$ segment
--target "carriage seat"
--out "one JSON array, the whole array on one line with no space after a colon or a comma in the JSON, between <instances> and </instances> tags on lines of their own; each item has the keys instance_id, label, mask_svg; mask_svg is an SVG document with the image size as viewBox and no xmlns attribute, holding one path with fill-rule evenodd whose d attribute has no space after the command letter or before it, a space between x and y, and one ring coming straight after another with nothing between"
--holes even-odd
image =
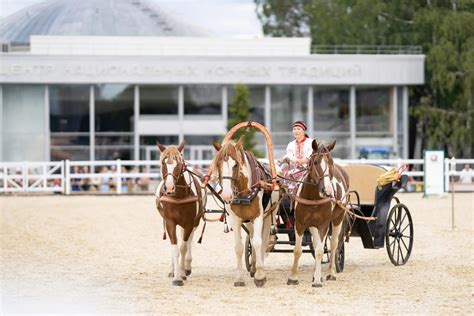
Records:
<instances>
[{"instance_id":1,"label":"carriage seat","mask_svg":"<svg viewBox=\"0 0 474 316\"><path fill-rule=\"evenodd\" d=\"M342 167L347 173L349 177L349 190L358 192L360 199L360 205L375 205L375 198L374 191L377 186L377 180L379 176L386 172L384 168L377 166L373 165L357 164ZM351 202L356 203L354 200Z\"/></svg>"}]
</instances>

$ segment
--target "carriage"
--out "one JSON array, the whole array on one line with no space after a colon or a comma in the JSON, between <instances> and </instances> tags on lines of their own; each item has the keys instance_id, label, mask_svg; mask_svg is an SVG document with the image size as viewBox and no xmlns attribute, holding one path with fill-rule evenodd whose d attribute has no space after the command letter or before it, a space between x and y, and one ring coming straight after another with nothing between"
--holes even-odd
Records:
<instances>
[{"instance_id":1,"label":"carriage","mask_svg":"<svg viewBox=\"0 0 474 316\"><path fill-rule=\"evenodd\" d=\"M298 285L297 271L299 259L303 251L302 246L308 246L316 259L312 287L322 287L321 264L323 254L327 253L330 263L326 280L336 280L335 274L344 269L344 238L348 241L350 236L360 236L365 248L381 248L386 243L390 260L396 265L405 264L410 256L413 243L413 224L408 208L393 195L407 183L407 177L398 174L393 180L381 184L379 180L385 176L384 169L374 166L348 166L344 168L334 163L330 152L335 148L335 141L329 146L312 141L313 153L309 159L304 178L297 191L289 191L280 185L274 159L271 136L265 127L255 122L243 122L233 127L226 136L222 144L214 143L217 152L206 176L198 176L187 166L180 153L184 146L167 148L159 144L163 169L162 174L165 179L160 185L156 194L156 205L162 216L173 248L173 264L169 275L173 277L173 285L183 285L183 281L191 272L191 247L188 243L205 212L205 192L206 188L223 203L224 232L230 231L225 218L229 217L234 237L237 266L237 276L233 286L245 286L242 258L243 253L246 267L258 288L266 284L266 274L264 268L264 251L289 252L278 247L282 244L293 245L294 261L287 285ZM241 128L256 128L263 134L267 142L269 165L266 169L251 153L244 150L242 136L237 143L231 140L234 133ZM222 189L220 193L215 192L209 181L214 174ZM178 250L176 230L177 225L183 227L182 245ZM240 227L247 233L246 243L242 245ZM378 180L375 196L371 201L370 191ZM173 211L177 207L188 210L189 215ZM277 240L283 234L289 235L289 241ZM393 198L397 202L388 213ZM275 241L270 242L270 236L276 236ZM288 192L294 192L292 197Z\"/></svg>"},{"instance_id":2,"label":"carriage","mask_svg":"<svg viewBox=\"0 0 474 316\"><path fill-rule=\"evenodd\" d=\"M376 181L388 171L384 168L379 166L366 164L345 165L344 170L348 173L350 180L350 190L351 201L348 205L348 209L339 240L336 257L336 272L342 272L344 268L345 252L344 242L349 242L350 237L360 237L364 248L369 249L377 249L385 246L390 261L396 266L405 264L409 259L413 245L413 221L408 207L399 200L395 194L407 185L408 176L401 174L399 179L379 187ZM293 220L291 209L291 201L293 197L287 195L280 205L278 215L277 234L269 250L275 253L287 253L292 252L295 241L294 237ZM310 233L306 230L303 241L304 252L314 254ZM246 266L249 271L252 253L251 241L247 236L245 246ZM329 262L329 250L328 243L331 238L331 231L325 241L324 251L327 256L323 262Z\"/></svg>"}]
</instances>

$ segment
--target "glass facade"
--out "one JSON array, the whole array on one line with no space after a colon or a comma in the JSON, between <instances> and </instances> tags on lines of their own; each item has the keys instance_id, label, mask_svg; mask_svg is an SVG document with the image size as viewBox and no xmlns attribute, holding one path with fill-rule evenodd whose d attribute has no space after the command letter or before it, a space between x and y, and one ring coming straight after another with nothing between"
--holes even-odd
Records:
<instances>
[{"instance_id":1,"label":"glass facade","mask_svg":"<svg viewBox=\"0 0 474 316\"><path fill-rule=\"evenodd\" d=\"M192 85L188 86L184 86L184 115L222 115L222 109L221 105L222 101L222 86L218 85Z\"/></svg>"},{"instance_id":2,"label":"glass facade","mask_svg":"<svg viewBox=\"0 0 474 316\"><path fill-rule=\"evenodd\" d=\"M50 141L50 150L51 160L88 160L90 155L90 86L84 85L49 85L49 107L50 111L49 115L51 136Z\"/></svg>"},{"instance_id":3,"label":"glass facade","mask_svg":"<svg viewBox=\"0 0 474 316\"><path fill-rule=\"evenodd\" d=\"M391 117L391 94L389 88L361 88L356 90L356 129L358 135L385 135L391 131L392 124L390 119Z\"/></svg>"},{"instance_id":4,"label":"glass facade","mask_svg":"<svg viewBox=\"0 0 474 316\"><path fill-rule=\"evenodd\" d=\"M250 120L257 122L261 124L265 124L265 86L248 86L249 104ZM233 98L235 94L234 86L230 86L227 88L228 102L228 106L230 107L232 103Z\"/></svg>"},{"instance_id":5,"label":"glass facade","mask_svg":"<svg viewBox=\"0 0 474 316\"><path fill-rule=\"evenodd\" d=\"M178 86L155 86L145 85L139 87L140 99L140 115L178 115L178 104L179 90Z\"/></svg>"},{"instance_id":6,"label":"glass facade","mask_svg":"<svg viewBox=\"0 0 474 316\"><path fill-rule=\"evenodd\" d=\"M102 160L117 159L128 160L133 159L133 130L134 108L134 85L110 84L94 86L95 108L95 160Z\"/></svg>"},{"instance_id":7,"label":"glass facade","mask_svg":"<svg viewBox=\"0 0 474 316\"><path fill-rule=\"evenodd\" d=\"M44 160L89 160L92 156L94 160L133 159L156 159L156 140L166 145L178 144L180 139L186 139L185 155L189 159L211 159L213 154L212 142L223 138L208 127L211 121L218 126L222 123L222 111L229 107L234 93L232 86L208 85L139 85L110 84L98 85L26 85L3 84L1 91L1 161ZM307 134L325 143L337 140L334 156L341 158L358 158L363 147L385 147L398 156L403 155L404 125L403 108L403 87L355 87L355 144L351 142L351 104L350 87L336 86L313 86L279 85L269 86L249 85L250 119L264 124L269 121L274 145L275 157L280 158L292 136L292 122L302 120L314 128ZM266 153L265 139L256 132L257 150ZM178 116L180 104L184 105L184 117ZM394 131L394 113L398 114ZM355 157L351 157L351 148L355 148ZM147 116L141 120L136 114ZM227 89L227 100L222 99ZM395 138L398 146L393 149ZM271 117L264 117L267 112Z\"/></svg>"},{"instance_id":8,"label":"glass facade","mask_svg":"<svg viewBox=\"0 0 474 316\"><path fill-rule=\"evenodd\" d=\"M348 157L350 154L350 121L349 104L350 92L349 88L339 87L313 87L313 116L314 136L318 142L329 143L336 139L336 146L332 154L336 157Z\"/></svg>"},{"instance_id":9,"label":"glass facade","mask_svg":"<svg viewBox=\"0 0 474 316\"><path fill-rule=\"evenodd\" d=\"M372 87L368 88L356 88L356 148L357 158L393 158L394 154L393 146L392 95L392 89L385 87L376 88ZM365 154L372 152L372 154Z\"/></svg>"},{"instance_id":10,"label":"glass facade","mask_svg":"<svg viewBox=\"0 0 474 316\"><path fill-rule=\"evenodd\" d=\"M2 147L2 161L43 161L48 159L49 155L46 150L46 144L48 143L47 118L45 103L45 85L10 84L2 85L2 107L1 111Z\"/></svg>"}]
</instances>

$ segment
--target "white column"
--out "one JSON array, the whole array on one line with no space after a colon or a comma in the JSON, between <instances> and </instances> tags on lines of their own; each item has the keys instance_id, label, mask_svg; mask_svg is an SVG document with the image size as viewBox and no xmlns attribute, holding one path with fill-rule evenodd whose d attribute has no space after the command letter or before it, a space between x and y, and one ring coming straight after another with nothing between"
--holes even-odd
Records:
<instances>
[{"instance_id":1,"label":"white column","mask_svg":"<svg viewBox=\"0 0 474 316\"><path fill-rule=\"evenodd\" d=\"M181 143L184 139L183 125L184 123L184 88L181 84L179 87L178 94L178 110L179 130L179 143Z\"/></svg>"},{"instance_id":2,"label":"white column","mask_svg":"<svg viewBox=\"0 0 474 316\"><path fill-rule=\"evenodd\" d=\"M307 119L306 119L309 132L309 135L312 139L314 136L314 123L313 119L314 115L313 93L313 88L314 87L310 86L308 87L307 106L308 110L307 115Z\"/></svg>"},{"instance_id":3,"label":"white column","mask_svg":"<svg viewBox=\"0 0 474 316\"><path fill-rule=\"evenodd\" d=\"M351 86L350 89L350 137L351 159L355 159L357 158L356 151L356 90L355 86Z\"/></svg>"},{"instance_id":4,"label":"white column","mask_svg":"<svg viewBox=\"0 0 474 316\"><path fill-rule=\"evenodd\" d=\"M95 159L95 100L94 87L95 86L91 85L89 90L90 94L89 110L90 120L90 157L90 161L94 161Z\"/></svg>"},{"instance_id":5,"label":"white column","mask_svg":"<svg viewBox=\"0 0 474 316\"><path fill-rule=\"evenodd\" d=\"M392 90L392 96L391 100L392 104L392 126L393 130L392 132L393 138L392 142L393 150L397 157L401 157L400 156L398 145L398 93L398 89L395 85L391 90Z\"/></svg>"},{"instance_id":6,"label":"white column","mask_svg":"<svg viewBox=\"0 0 474 316\"><path fill-rule=\"evenodd\" d=\"M265 126L270 132L271 130L271 91L270 86L265 86L265 107L264 111L265 115Z\"/></svg>"},{"instance_id":7,"label":"white column","mask_svg":"<svg viewBox=\"0 0 474 316\"><path fill-rule=\"evenodd\" d=\"M222 120L224 125L224 129L226 129L228 122L228 91L227 86L223 86L222 89L222 103L221 101L222 107Z\"/></svg>"},{"instance_id":8,"label":"white column","mask_svg":"<svg viewBox=\"0 0 474 316\"><path fill-rule=\"evenodd\" d=\"M408 160L409 156L409 123L408 102L408 90L407 86L404 86L403 89L402 102L403 128L402 130L403 134L403 158Z\"/></svg>"},{"instance_id":9,"label":"white column","mask_svg":"<svg viewBox=\"0 0 474 316\"><path fill-rule=\"evenodd\" d=\"M140 109L139 111L140 99L139 86L135 84L134 89L134 160L139 160L139 133L138 129L139 119Z\"/></svg>"},{"instance_id":10,"label":"white column","mask_svg":"<svg viewBox=\"0 0 474 316\"><path fill-rule=\"evenodd\" d=\"M45 84L44 103L44 131L45 129L44 135L45 139L44 144L44 160L46 161L50 161L51 157L50 156L50 118L49 111L50 113L49 100L49 86Z\"/></svg>"}]
</instances>

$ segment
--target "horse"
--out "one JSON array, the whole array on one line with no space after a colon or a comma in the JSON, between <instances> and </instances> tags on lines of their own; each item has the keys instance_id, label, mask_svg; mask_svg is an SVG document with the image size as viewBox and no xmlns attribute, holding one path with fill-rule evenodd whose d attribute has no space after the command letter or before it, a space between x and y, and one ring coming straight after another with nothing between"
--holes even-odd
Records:
<instances>
[{"instance_id":1,"label":"horse","mask_svg":"<svg viewBox=\"0 0 474 316\"><path fill-rule=\"evenodd\" d=\"M266 275L264 269L264 257L269 241L271 224L274 219L281 196L280 191L275 191L262 189L262 181L268 180L269 176L263 172L263 168L257 161L253 153L244 151L242 136L237 142L230 140L221 144L214 142L213 144L217 152L211 164L210 169L214 178L216 178L222 189L220 196L224 202L229 215L229 222L234 234L234 248L237 261L237 275L233 286L245 286L244 271L242 264L243 246L241 232L241 227L243 223L247 229L251 239L252 251L251 277L254 277L254 282L257 287L262 287L266 282Z\"/></svg>"},{"instance_id":2,"label":"horse","mask_svg":"<svg viewBox=\"0 0 474 316\"><path fill-rule=\"evenodd\" d=\"M328 233L330 224L332 225L332 237L330 243L330 259L327 280L336 280L336 273L335 262L339 237L345 214L345 204L348 198L349 178L347 174L341 167L334 163L330 152L334 149L336 141L327 146L319 145L314 139L312 143L313 152L309 159L307 172L295 196L295 226L294 224L296 238L294 250L294 258L287 285L298 285L297 273L299 260L302 252L302 240L305 229L309 229L312 236L312 241L315 254L315 263L312 287L322 287L321 266L321 260L324 254L323 243Z\"/></svg>"},{"instance_id":3,"label":"horse","mask_svg":"<svg viewBox=\"0 0 474 316\"><path fill-rule=\"evenodd\" d=\"M156 207L163 218L166 231L163 238L166 239L166 232L168 235L171 243L172 263L168 276L173 278L172 285L177 286L182 286L186 277L190 275L192 270L191 266L192 258L192 244L194 232L204 214L207 196L205 190L201 188L201 176L195 172L188 169L182 155L182 151L184 147L184 141L178 147L172 146L166 147L157 142L157 145L161 153L160 159L162 180L159 185L156 191ZM177 233L178 228L182 234Z\"/></svg>"}]
</instances>

